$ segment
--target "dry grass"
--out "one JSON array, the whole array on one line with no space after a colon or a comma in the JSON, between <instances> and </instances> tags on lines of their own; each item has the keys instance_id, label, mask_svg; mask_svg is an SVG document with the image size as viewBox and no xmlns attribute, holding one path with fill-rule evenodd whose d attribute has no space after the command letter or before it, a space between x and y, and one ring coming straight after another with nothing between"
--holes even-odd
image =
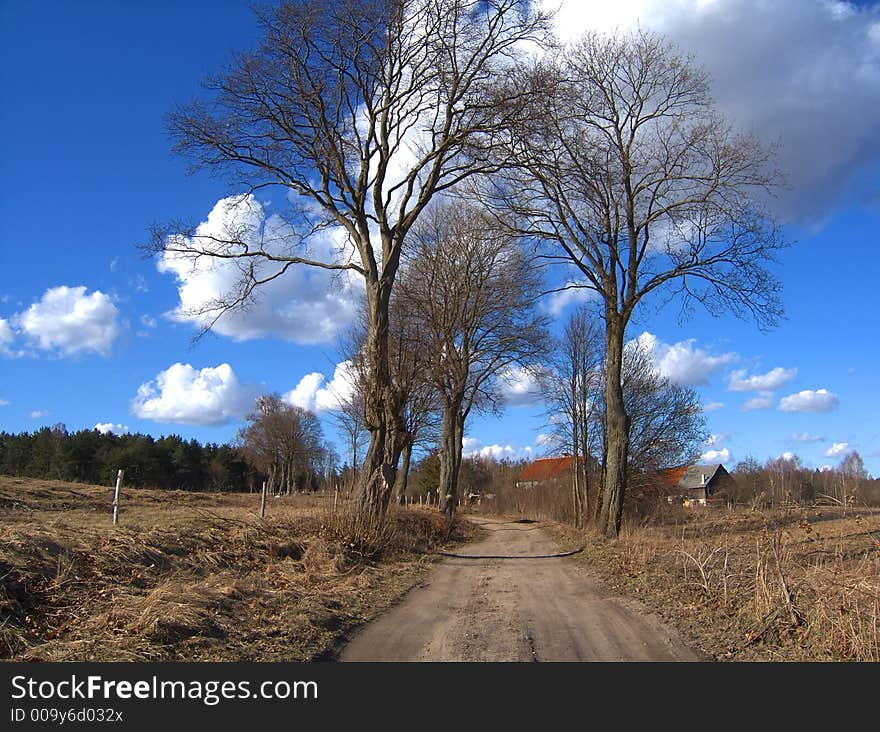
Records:
<instances>
[{"instance_id":1,"label":"dry grass","mask_svg":"<svg viewBox=\"0 0 880 732\"><path fill-rule=\"evenodd\" d=\"M607 542L596 536L588 536L588 550L583 557L613 590L639 598L691 637L695 643L719 660L880 661L880 510L820 508L776 510L772 512L670 509L639 524L625 527L618 542ZM574 540L571 530L559 530Z\"/></svg>"},{"instance_id":2,"label":"dry grass","mask_svg":"<svg viewBox=\"0 0 880 732\"><path fill-rule=\"evenodd\" d=\"M141 490L124 491L120 525L112 527L109 510L112 492L109 488L0 477L0 659L64 661L215 660L298 661L324 658L349 631L384 610L424 574L432 560L420 553L472 535L474 528L462 523L451 531L437 512L396 509L382 531L353 535L344 502L334 511L331 501L309 495L270 500L265 521L258 518L258 495L223 495Z\"/></svg>"}]
</instances>

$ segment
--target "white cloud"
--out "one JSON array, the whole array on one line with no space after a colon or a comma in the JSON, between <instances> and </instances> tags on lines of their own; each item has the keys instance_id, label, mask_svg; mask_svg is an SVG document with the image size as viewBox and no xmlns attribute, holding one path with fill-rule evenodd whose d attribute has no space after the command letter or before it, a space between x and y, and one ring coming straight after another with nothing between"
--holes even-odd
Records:
<instances>
[{"instance_id":1,"label":"white cloud","mask_svg":"<svg viewBox=\"0 0 880 732\"><path fill-rule=\"evenodd\" d=\"M7 320L0 318L0 356L4 356L11 357L19 355L12 350L11 346L15 339L15 333Z\"/></svg>"},{"instance_id":2,"label":"white cloud","mask_svg":"<svg viewBox=\"0 0 880 732\"><path fill-rule=\"evenodd\" d=\"M465 436L462 440L462 450L463 454L468 455L478 451L482 444L481 441L475 438Z\"/></svg>"},{"instance_id":3,"label":"white cloud","mask_svg":"<svg viewBox=\"0 0 880 732\"><path fill-rule=\"evenodd\" d=\"M725 407L724 403L716 401L713 401L703 406L703 412L708 413L715 412Z\"/></svg>"},{"instance_id":4,"label":"white cloud","mask_svg":"<svg viewBox=\"0 0 880 732\"><path fill-rule=\"evenodd\" d=\"M701 462L712 463L726 463L730 462L731 454L728 448L724 448L719 450L708 450L701 455Z\"/></svg>"},{"instance_id":5,"label":"white cloud","mask_svg":"<svg viewBox=\"0 0 880 732\"><path fill-rule=\"evenodd\" d=\"M787 369L776 367L765 374L759 375L746 376L746 370L735 370L728 376L728 390L737 392L758 391L771 391L779 389L797 376L797 368Z\"/></svg>"},{"instance_id":6,"label":"white cloud","mask_svg":"<svg viewBox=\"0 0 880 732\"><path fill-rule=\"evenodd\" d=\"M824 455L827 457L838 457L852 452L852 449L847 442L842 442L838 443L833 443L829 449L825 451Z\"/></svg>"},{"instance_id":7,"label":"white cloud","mask_svg":"<svg viewBox=\"0 0 880 732\"><path fill-rule=\"evenodd\" d=\"M135 278L129 281L129 285L131 289L138 293L149 293L149 287L147 284L145 277L141 274L137 274Z\"/></svg>"},{"instance_id":8,"label":"white cloud","mask_svg":"<svg viewBox=\"0 0 880 732\"><path fill-rule=\"evenodd\" d=\"M110 267L111 272L115 272L118 268L119 262L119 258L118 256L113 258L110 262L109 269Z\"/></svg>"},{"instance_id":9,"label":"white cloud","mask_svg":"<svg viewBox=\"0 0 880 732\"><path fill-rule=\"evenodd\" d=\"M507 406L533 406L543 401L540 386L533 370L517 366L510 366L498 374L498 393Z\"/></svg>"},{"instance_id":10,"label":"white cloud","mask_svg":"<svg viewBox=\"0 0 880 732\"><path fill-rule=\"evenodd\" d=\"M122 331L118 318L119 312L109 296L99 290L87 295L85 286L58 286L47 290L40 300L15 317L15 322L19 330L39 349L66 356L89 352L109 355L113 344Z\"/></svg>"},{"instance_id":11,"label":"white cloud","mask_svg":"<svg viewBox=\"0 0 880 732\"><path fill-rule=\"evenodd\" d=\"M708 447L719 447L729 440L732 435L728 432L729 433L716 434L712 434L705 440L704 444Z\"/></svg>"},{"instance_id":12,"label":"white cloud","mask_svg":"<svg viewBox=\"0 0 880 732\"><path fill-rule=\"evenodd\" d=\"M791 435L791 439L793 442L804 443L820 442L826 439L822 436L805 432L803 433L796 433Z\"/></svg>"},{"instance_id":13,"label":"white cloud","mask_svg":"<svg viewBox=\"0 0 880 732\"><path fill-rule=\"evenodd\" d=\"M248 307L225 313L213 326L213 331L240 341L272 336L277 336L301 344L327 343L333 340L357 315L362 279L352 271L334 272L314 267L294 265L279 277L258 287ZM209 325L218 311L205 312L235 290L241 274L239 259L196 258L167 251L157 264L160 272L173 274L177 280L179 304L168 316L179 322L190 322L201 328ZM213 240L228 238L234 230L255 249L261 244L273 254L290 253L293 230L277 215L267 216L263 206L252 195L221 199L195 232L201 247L221 251L225 246ZM343 230L337 227L322 230L310 238L307 246L297 247L297 255L328 262L341 261L348 244ZM256 277L266 277L278 271L279 265L255 261Z\"/></svg>"},{"instance_id":14,"label":"white cloud","mask_svg":"<svg viewBox=\"0 0 880 732\"><path fill-rule=\"evenodd\" d=\"M834 410L839 404L838 396L826 389L804 390L780 399L779 410L787 412L799 412L826 413Z\"/></svg>"},{"instance_id":15,"label":"white cloud","mask_svg":"<svg viewBox=\"0 0 880 732\"><path fill-rule=\"evenodd\" d=\"M778 459L788 462L795 460L797 456L793 452L787 451L778 456Z\"/></svg>"},{"instance_id":16,"label":"white cloud","mask_svg":"<svg viewBox=\"0 0 880 732\"><path fill-rule=\"evenodd\" d=\"M226 363L197 370L190 365L177 362L158 374L154 380L141 385L131 404L132 412L137 416L151 421L203 425L220 425L239 419L252 407L257 394L256 387L241 384L230 365Z\"/></svg>"},{"instance_id":17,"label":"white cloud","mask_svg":"<svg viewBox=\"0 0 880 732\"><path fill-rule=\"evenodd\" d=\"M552 316L557 317L569 306L575 304L580 304L598 299L598 295L594 290L584 286L584 282L570 281L565 284L566 289L562 289L556 292L551 293L548 298L544 301L544 309Z\"/></svg>"},{"instance_id":18,"label":"white cloud","mask_svg":"<svg viewBox=\"0 0 880 732\"><path fill-rule=\"evenodd\" d=\"M294 389L284 394L282 398L289 403L312 412L319 412L332 411L339 408L340 403L349 400L355 391L356 377L350 361L343 361L335 367L333 378L327 382L325 375L319 372L313 372L304 376Z\"/></svg>"},{"instance_id":19,"label":"white cloud","mask_svg":"<svg viewBox=\"0 0 880 732\"><path fill-rule=\"evenodd\" d=\"M39 410L34 410L30 412L30 417L33 419L40 419L49 416L49 411L45 410L41 410L37 409Z\"/></svg>"},{"instance_id":20,"label":"white cloud","mask_svg":"<svg viewBox=\"0 0 880 732\"><path fill-rule=\"evenodd\" d=\"M141 316L140 321L144 327L153 329L157 327L158 323L156 319L148 315L145 314Z\"/></svg>"},{"instance_id":21,"label":"white cloud","mask_svg":"<svg viewBox=\"0 0 880 732\"><path fill-rule=\"evenodd\" d=\"M464 437L462 443L463 448L462 452L465 457L480 457L497 461L504 460L511 460L530 459L534 451L531 446L526 446L522 448L517 448L510 444L500 444L484 445L482 441L476 438Z\"/></svg>"},{"instance_id":22,"label":"white cloud","mask_svg":"<svg viewBox=\"0 0 880 732\"><path fill-rule=\"evenodd\" d=\"M805 2L801 0L619 0L613 3L585 2L578 0L542 0L545 8L563 7L556 21L557 32L566 40L574 40L587 28L608 31L636 26L663 33L708 70L719 107L738 130L753 131L768 143L780 143L778 163L789 184L774 204L781 216L820 222L847 193L869 198L876 180L869 174L880 156L880 71L877 64L880 57L880 9L875 3L867 7L841 2Z\"/></svg>"},{"instance_id":23,"label":"white cloud","mask_svg":"<svg viewBox=\"0 0 880 732\"><path fill-rule=\"evenodd\" d=\"M124 435L129 434L129 427L125 425L110 423L97 423L93 429L96 430L102 434L106 434L111 433L117 435Z\"/></svg>"},{"instance_id":24,"label":"white cloud","mask_svg":"<svg viewBox=\"0 0 880 732\"><path fill-rule=\"evenodd\" d=\"M532 453L532 448L528 446L518 449L509 444L505 445L494 444L485 446L470 454L481 457L498 461L505 460L515 460L529 458Z\"/></svg>"},{"instance_id":25,"label":"white cloud","mask_svg":"<svg viewBox=\"0 0 880 732\"><path fill-rule=\"evenodd\" d=\"M671 345L663 342L649 332L643 332L634 342L647 351L653 354L654 364L659 373L676 383L687 386L706 385L710 376L718 372L738 358L737 354L729 353L714 355L701 348L695 346L695 339L684 340Z\"/></svg>"},{"instance_id":26,"label":"white cloud","mask_svg":"<svg viewBox=\"0 0 880 732\"><path fill-rule=\"evenodd\" d=\"M0 399L0 407L8 406L10 403L9 401L4 399Z\"/></svg>"},{"instance_id":27,"label":"white cloud","mask_svg":"<svg viewBox=\"0 0 880 732\"><path fill-rule=\"evenodd\" d=\"M757 396L746 400L741 407L741 411L751 411L767 409L771 407L773 403L773 396L772 392L762 392Z\"/></svg>"}]
</instances>

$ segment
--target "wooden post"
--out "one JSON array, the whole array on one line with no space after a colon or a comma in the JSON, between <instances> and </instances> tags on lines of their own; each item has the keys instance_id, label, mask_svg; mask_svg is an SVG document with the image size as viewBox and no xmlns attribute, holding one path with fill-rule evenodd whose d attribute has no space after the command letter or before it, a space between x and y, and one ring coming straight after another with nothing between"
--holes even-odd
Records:
<instances>
[{"instance_id":1,"label":"wooden post","mask_svg":"<svg viewBox=\"0 0 880 732\"><path fill-rule=\"evenodd\" d=\"M333 503L334 512L336 511L338 502L339 491L337 486L334 492L334 505Z\"/></svg>"},{"instance_id":2,"label":"wooden post","mask_svg":"<svg viewBox=\"0 0 880 732\"><path fill-rule=\"evenodd\" d=\"M117 476L114 493L114 497L112 507L112 524L117 526L118 520L119 496L120 489L124 474L123 470L119 468Z\"/></svg>"},{"instance_id":3,"label":"wooden post","mask_svg":"<svg viewBox=\"0 0 880 732\"><path fill-rule=\"evenodd\" d=\"M261 519L265 518L266 501L267 493L267 483L263 480L262 487L261 495L260 512L260 517Z\"/></svg>"}]
</instances>

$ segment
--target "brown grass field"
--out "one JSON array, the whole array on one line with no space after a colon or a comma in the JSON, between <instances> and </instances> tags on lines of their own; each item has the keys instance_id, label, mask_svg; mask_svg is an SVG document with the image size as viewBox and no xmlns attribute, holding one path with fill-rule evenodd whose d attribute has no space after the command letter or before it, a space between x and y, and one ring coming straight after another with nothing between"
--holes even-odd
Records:
<instances>
[{"instance_id":1,"label":"brown grass field","mask_svg":"<svg viewBox=\"0 0 880 732\"><path fill-rule=\"evenodd\" d=\"M0 659L39 661L142 661L167 660L224 661L304 661L325 658L351 630L382 612L426 573L433 559L421 552L474 536L474 527L462 521L449 532L439 514L414 509L394 511L390 527L380 535L360 532L330 500L316 495L269 499L265 521L259 518L259 495L122 489L119 526L111 526L112 488L0 476Z\"/></svg>"},{"instance_id":2,"label":"brown grass field","mask_svg":"<svg viewBox=\"0 0 880 732\"><path fill-rule=\"evenodd\" d=\"M668 509L638 524L631 522L615 543L559 526L555 529L562 544L587 543L582 558L601 578L610 592L637 597L690 639L692 643L719 660L762 661L880 661L880 508L821 507L753 511L746 509Z\"/></svg>"},{"instance_id":3,"label":"brown grass field","mask_svg":"<svg viewBox=\"0 0 880 732\"><path fill-rule=\"evenodd\" d=\"M123 489L119 526L111 526L112 488L0 476L0 659L37 661L88 660L104 661L203 660L305 661L328 658L351 631L386 610L430 569L434 558L423 552L476 537L476 527L459 521L450 533L437 512L413 508L393 511L393 521L381 535L359 531L327 497L309 496L269 499L266 520L259 519L259 495ZM718 660L829 661L880 661L880 509L827 507L794 508L769 511L666 508L649 519L628 522L615 543L556 524L549 525L565 549L587 542L581 557L612 594L634 596L680 630L696 646Z\"/></svg>"}]
</instances>

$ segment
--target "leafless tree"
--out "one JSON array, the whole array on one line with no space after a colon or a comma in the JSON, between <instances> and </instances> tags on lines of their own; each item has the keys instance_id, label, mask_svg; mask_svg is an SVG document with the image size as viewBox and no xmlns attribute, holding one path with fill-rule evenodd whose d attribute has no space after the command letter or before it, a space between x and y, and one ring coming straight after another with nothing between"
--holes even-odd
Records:
<instances>
[{"instance_id":1,"label":"leafless tree","mask_svg":"<svg viewBox=\"0 0 880 732\"><path fill-rule=\"evenodd\" d=\"M532 89L553 91L534 95L534 105L546 113L538 120L536 108L511 137L508 145L521 164L504 175L482 180L486 200L516 215L520 229L542 241L546 255L579 268L582 286L600 295L605 326L605 391L607 443L602 512L604 534L614 537L620 530L630 429L621 377L626 326L638 304L654 292L681 298L683 313L699 302L714 314L724 309L753 315L762 327L772 325L781 314L778 283L765 266L784 243L777 225L761 204L776 182L770 153L753 138L734 134L714 108L708 78L687 58L654 34L638 31L616 35L589 34L551 61L543 61L531 71Z\"/></svg>"},{"instance_id":2,"label":"leafless tree","mask_svg":"<svg viewBox=\"0 0 880 732\"><path fill-rule=\"evenodd\" d=\"M316 416L310 412L283 402L278 395L266 395L258 398L255 411L247 416L247 424L239 431L238 441L247 460L258 470L267 475L269 491L290 494L296 488L305 487L312 475L322 475L324 464L324 445L320 424Z\"/></svg>"},{"instance_id":3,"label":"leafless tree","mask_svg":"<svg viewBox=\"0 0 880 732\"><path fill-rule=\"evenodd\" d=\"M600 324L587 305L580 307L570 316L558 341L553 355L540 373L540 381L547 406L548 423L553 444L571 453L575 467L572 476L573 519L576 526L582 526L590 515L591 481L592 468L602 453L602 432L597 427L597 415L601 415L602 387L602 363L604 348Z\"/></svg>"},{"instance_id":4,"label":"leafless tree","mask_svg":"<svg viewBox=\"0 0 880 732\"><path fill-rule=\"evenodd\" d=\"M528 100L507 81L506 71L529 43L543 43L549 25L525 0L286 0L259 15L264 38L257 50L235 56L224 73L208 78L204 98L178 108L169 118L177 152L188 155L197 167L228 175L235 188L253 193L279 188L293 207L286 226L256 232L246 220L222 236L197 236L193 228L179 225L156 227L153 239L158 250L194 258L218 258L239 263L241 276L232 291L209 307L217 315L247 303L257 288L300 265L355 272L363 277L368 325L366 356L371 386L366 395L366 423L371 436L359 485L358 509L367 521L383 519L394 485L401 443L403 408L390 376L388 360L388 309L406 236L433 197L475 174L497 171L498 161L486 153ZM353 254L333 261L310 256L309 241L328 227L340 227Z\"/></svg>"},{"instance_id":5,"label":"leafless tree","mask_svg":"<svg viewBox=\"0 0 880 732\"><path fill-rule=\"evenodd\" d=\"M627 473L630 483L638 483L639 478L659 469L692 463L699 457L699 445L706 439L705 420L700 400L694 389L674 383L657 371L652 354L635 342L630 342L624 350L622 376L625 409L630 420ZM599 426L604 425L604 420L599 420Z\"/></svg>"},{"instance_id":6,"label":"leafless tree","mask_svg":"<svg viewBox=\"0 0 880 732\"><path fill-rule=\"evenodd\" d=\"M545 318L536 314L534 306L541 289L540 277L513 236L499 228L496 222L482 210L458 202L435 206L412 231L413 245L407 254L399 285L400 304L419 325L414 331L418 345L431 359L429 374L438 393L442 409L439 488L443 510L452 517L455 508L465 423L472 410L496 406L498 375L516 364L531 366L546 350Z\"/></svg>"},{"instance_id":7,"label":"leafless tree","mask_svg":"<svg viewBox=\"0 0 880 732\"><path fill-rule=\"evenodd\" d=\"M436 391L428 375L431 360L419 337L420 319L408 312L406 306L401 307L400 298L393 296L390 307L389 332L389 365L391 377L403 406L400 461L396 478L394 493L399 504L404 502L413 453L417 447L436 443L439 423L439 403ZM351 406L364 403L364 395L370 387L364 354L368 328L364 318L350 333L342 346L342 355L351 366L354 379L354 390L345 402L346 412L352 412ZM355 418L363 413L363 409L345 419L350 434L355 424Z\"/></svg>"}]
</instances>

